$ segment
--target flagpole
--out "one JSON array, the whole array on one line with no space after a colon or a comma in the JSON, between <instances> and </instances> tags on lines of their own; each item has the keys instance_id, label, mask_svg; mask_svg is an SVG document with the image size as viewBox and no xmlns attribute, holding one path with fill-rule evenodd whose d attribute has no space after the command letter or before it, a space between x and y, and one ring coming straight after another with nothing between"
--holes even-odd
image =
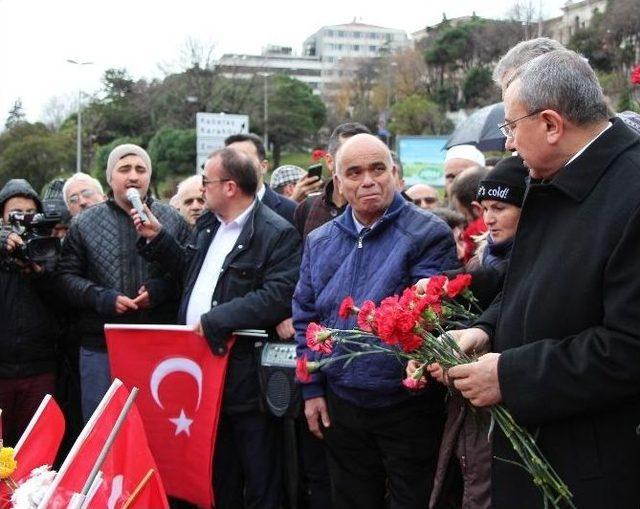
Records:
<instances>
[{"instance_id":1,"label":"flagpole","mask_svg":"<svg viewBox=\"0 0 640 509\"><path fill-rule=\"evenodd\" d=\"M92 484L107 456L126 418L128 413L132 407L139 391L137 387L134 387L126 401L114 426L110 433L86 482L81 492L84 496L87 494Z\"/></svg>"},{"instance_id":2,"label":"flagpole","mask_svg":"<svg viewBox=\"0 0 640 509\"><path fill-rule=\"evenodd\" d=\"M46 394L35 413L31 419L27 427L20 438L14 449L16 455L21 449L28 436L29 436L38 420L39 420L47 405L52 398L51 394Z\"/></svg>"},{"instance_id":3,"label":"flagpole","mask_svg":"<svg viewBox=\"0 0 640 509\"><path fill-rule=\"evenodd\" d=\"M128 509L135 500L146 486L155 472L155 469L150 469L143 478L129 497L121 507L120 509Z\"/></svg>"}]
</instances>

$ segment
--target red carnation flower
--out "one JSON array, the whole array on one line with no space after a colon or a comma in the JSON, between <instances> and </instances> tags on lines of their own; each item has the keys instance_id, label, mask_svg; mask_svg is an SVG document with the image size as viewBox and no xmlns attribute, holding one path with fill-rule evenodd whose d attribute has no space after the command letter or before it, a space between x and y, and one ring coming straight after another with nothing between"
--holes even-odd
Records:
<instances>
[{"instance_id":1,"label":"red carnation flower","mask_svg":"<svg viewBox=\"0 0 640 509\"><path fill-rule=\"evenodd\" d=\"M414 351L422 345L423 339L422 337L412 333L408 334L402 336L399 341L400 345L404 352L409 353Z\"/></svg>"},{"instance_id":2,"label":"red carnation flower","mask_svg":"<svg viewBox=\"0 0 640 509\"><path fill-rule=\"evenodd\" d=\"M472 277L470 274L459 274L453 279L448 282L446 291L449 298L454 298L460 294L466 289L468 288L471 283Z\"/></svg>"},{"instance_id":3,"label":"red carnation flower","mask_svg":"<svg viewBox=\"0 0 640 509\"><path fill-rule=\"evenodd\" d=\"M407 388L412 391L418 391L423 389L427 384L425 379L421 377L421 378L416 380L412 376L407 378L403 379L402 384Z\"/></svg>"},{"instance_id":4,"label":"red carnation flower","mask_svg":"<svg viewBox=\"0 0 640 509\"><path fill-rule=\"evenodd\" d=\"M640 64L638 64L633 70L631 74L631 83L636 85L640 85Z\"/></svg>"},{"instance_id":5,"label":"red carnation flower","mask_svg":"<svg viewBox=\"0 0 640 509\"><path fill-rule=\"evenodd\" d=\"M332 352L333 342L330 331L326 328L316 323L312 322L308 325L306 332L307 345L311 350L320 352L324 354L329 354Z\"/></svg>"},{"instance_id":6,"label":"red carnation flower","mask_svg":"<svg viewBox=\"0 0 640 509\"><path fill-rule=\"evenodd\" d=\"M311 157L314 162L318 160L322 159L328 154L323 150L319 149L315 149L312 153Z\"/></svg>"},{"instance_id":7,"label":"red carnation flower","mask_svg":"<svg viewBox=\"0 0 640 509\"><path fill-rule=\"evenodd\" d=\"M396 333L396 320L397 314L400 308L398 302L400 298L396 295L382 299L380 306L376 309L375 316L375 323L377 328L376 332L382 341L389 344L397 344L398 340Z\"/></svg>"},{"instance_id":8,"label":"red carnation flower","mask_svg":"<svg viewBox=\"0 0 640 509\"><path fill-rule=\"evenodd\" d=\"M351 314L359 311L354 302L353 298L351 296L347 296L342 302L339 309L339 313L340 318L344 319L348 319Z\"/></svg>"},{"instance_id":9,"label":"red carnation flower","mask_svg":"<svg viewBox=\"0 0 640 509\"><path fill-rule=\"evenodd\" d=\"M302 383L308 383L312 380L309 372L307 359L306 355L303 356L298 358L296 362L296 369L295 374L297 379Z\"/></svg>"},{"instance_id":10,"label":"red carnation flower","mask_svg":"<svg viewBox=\"0 0 640 509\"><path fill-rule=\"evenodd\" d=\"M439 298L444 295L445 291L445 286L448 282L448 278L443 275L437 275L430 278L425 292L428 298L435 298Z\"/></svg>"},{"instance_id":11,"label":"red carnation flower","mask_svg":"<svg viewBox=\"0 0 640 509\"><path fill-rule=\"evenodd\" d=\"M373 332L374 327L376 327L375 317L376 315L376 307L373 301L369 300L363 302L357 317L357 321L358 327L362 330L366 332Z\"/></svg>"}]
</instances>

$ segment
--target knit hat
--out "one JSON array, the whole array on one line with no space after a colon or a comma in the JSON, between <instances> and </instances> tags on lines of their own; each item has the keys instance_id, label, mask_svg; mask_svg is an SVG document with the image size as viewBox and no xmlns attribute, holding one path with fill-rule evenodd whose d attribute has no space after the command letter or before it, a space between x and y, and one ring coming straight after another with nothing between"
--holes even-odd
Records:
<instances>
[{"instance_id":1,"label":"knit hat","mask_svg":"<svg viewBox=\"0 0 640 509\"><path fill-rule=\"evenodd\" d=\"M524 199L527 183L528 171L520 157L514 156L502 160L494 167L480 183L477 194L477 201L480 202L485 199L499 201L515 205L521 208Z\"/></svg>"},{"instance_id":2,"label":"knit hat","mask_svg":"<svg viewBox=\"0 0 640 509\"><path fill-rule=\"evenodd\" d=\"M119 160L129 155L135 155L141 157L150 173L152 172L151 160L147 152L139 146L134 144L122 144L114 148L109 155L106 170L106 179L108 183L110 183L113 170Z\"/></svg>"},{"instance_id":3,"label":"knit hat","mask_svg":"<svg viewBox=\"0 0 640 509\"><path fill-rule=\"evenodd\" d=\"M452 159L462 159L469 160L481 166L485 166L485 157L474 145L457 145L448 149L445 156L445 163Z\"/></svg>"},{"instance_id":4,"label":"knit hat","mask_svg":"<svg viewBox=\"0 0 640 509\"><path fill-rule=\"evenodd\" d=\"M28 198L34 200L38 211L42 213L42 203L38 195L27 180L23 179L10 179L0 191L0 219L4 209L5 203L11 198L18 196Z\"/></svg>"},{"instance_id":5,"label":"knit hat","mask_svg":"<svg viewBox=\"0 0 640 509\"><path fill-rule=\"evenodd\" d=\"M296 184L305 174L305 171L300 167L293 165L283 165L274 170L271 176L270 183L270 188L275 189L290 183Z\"/></svg>"}]
</instances>

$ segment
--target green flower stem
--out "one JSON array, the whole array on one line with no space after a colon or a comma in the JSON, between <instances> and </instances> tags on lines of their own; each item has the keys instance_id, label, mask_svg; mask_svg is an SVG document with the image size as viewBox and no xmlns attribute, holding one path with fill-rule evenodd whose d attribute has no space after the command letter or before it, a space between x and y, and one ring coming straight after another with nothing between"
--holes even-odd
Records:
<instances>
[{"instance_id":1,"label":"green flower stem","mask_svg":"<svg viewBox=\"0 0 640 509\"><path fill-rule=\"evenodd\" d=\"M378 343L362 342L362 338L379 339L375 334L355 329L347 330L329 329L334 341L345 346L358 346L358 351L353 350L348 353L334 357L327 357L319 361L319 368L338 361L352 359L364 355L383 353L396 355L401 358L417 360L424 366L436 361L445 369L458 365L476 361L476 359L463 352L455 341L441 324L437 323L434 328L438 336L417 325L415 332L425 340L416 352L407 353L397 348L388 347ZM509 441L523 464L513 462L526 470L542 493L545 507L550 505L556 509L563 507L575 508L570 490L544 457L534 440L527 430L518 425L506 408L499 405L488 408L493 418Z\"/></svg>"}]
</instances>

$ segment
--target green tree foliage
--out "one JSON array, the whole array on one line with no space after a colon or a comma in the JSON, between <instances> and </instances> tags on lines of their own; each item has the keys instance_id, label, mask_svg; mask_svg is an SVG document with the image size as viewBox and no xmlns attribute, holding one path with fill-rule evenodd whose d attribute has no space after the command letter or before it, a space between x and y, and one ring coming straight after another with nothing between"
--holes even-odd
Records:
<instances>
[{"instance_id":1,"label":"green tree foliage","mask_svg":"<svg viewBox=\"0 0 640 509\"><path fill-rule=\"evenodd\" d=\"M390 130L397 135L446 134L452 132L453 126L436 103L430 101L425 98L418 95L413 95L396 103L392 108L392 120L390 124Z\"/></svg>"},{"instance_id":2,"label":"green tree foliage","mask_svg":"<svg viewBox=\"0 0 640 509\"><path fill-rule=\"evenodd\" d=\"M180 129L164 128L157 132L149 143L148 150L150 156L153 163L153 176L156 181L163 181L169 177L177 175L187 176L194 173L196 161L196 133L195 129Z\"/></svg>"},{"instance_id":3,"label":"green tree foliage","mask_svg":"<svg viewBox=\"0 0 640 509\"><path fill-rule=\"evenodd\" d=\"M493 86L492 71L490 67L486 66L474 66L465 73L462 89L465 103L467 107L480 107L490 104L499 100L500 93L497 88Z\"/></svg>"},{"instance_id":4,"label":"green tree foliage","mask_svg":"<svg viewBox=\"0 0 640 509\"><path fill-rule=\"evenodd\" d=\"M281 152L284 147L298 148L308 143L311 137L320 129L326 118L326 109L320 98L314 95L310 87L298 80L285 76L279 75L273 77L271 81L271 92L269 96L269 112L268 129L270 143L272 147L273 161L274 166L279 166Z\"/></svg>"},{"instance_id":5,"label":"green tree foliage","mask_svg":"<svg viewBox=\"0 0 640 509\"><path fill-rule=\"evenodd\" d=\"M596 11L592 16L589 27L578 30L572 35L567 47L585 56L596 70L607 72L611 71L615 64L617 58L615 50L606 43L607 31L604 14Z\"/></svg>"},{"instance_id":6,"label":"green tree foliage","mask_svg":"<svg viewBox=\"0 0 640 509\"><path fill-rule=\"evenodd\" d=\"M119 137L141 137L147 140L153 135L153 130L149 105L149 84L143 80L136 82L122 69L110 69L105 72L103 80L103 91L105 95L103 99L91 101L83 110L83 132L92 134L96 142L101 145L108 143Z\"/></svg>"},{"instance_id":7,"label":"green tree foliage","mask_svg":"<svg viewBox=\"0 0 640 509\"><path fill-rule=\"evenodd\" d=\"M26 178L36 190L41 189L50 179L72 171L75 166L75 159L74 140L66 134L52 132L43 123L32 124L25 122L20 122L3 132L0 136L0 185L4 185L10 178Z\"/></svg>"},{"instance_id":8,"label":"green tree foliage","mask_svg":"<svg viewBox=\"0 0 640 509\"><path fill-rule=\"evenodd\" d=\"M476 101L483 102L493 95L493 91L487 90L484 98L478 95L478 90L464 90L465 84L472 89L477 79L485 79L485 72L477 70L472 72L474 68L490 66L503 54L520 40L522 35L520 24L514 21L486 20L474 16L469 20L454 26L446 20L431 31L430 37L423 43L425 60L429 68L436 71L431 73L432 78L427 87L431 96L441 107L454 110L460 106L458 103L460 95L465 96L465 103L469 106L468 95L472 106ZM466 83L469 72L471 75L472 82ZM489 81L486 86L493 89L493 84Z\"/></svg>"}]
</instances>

